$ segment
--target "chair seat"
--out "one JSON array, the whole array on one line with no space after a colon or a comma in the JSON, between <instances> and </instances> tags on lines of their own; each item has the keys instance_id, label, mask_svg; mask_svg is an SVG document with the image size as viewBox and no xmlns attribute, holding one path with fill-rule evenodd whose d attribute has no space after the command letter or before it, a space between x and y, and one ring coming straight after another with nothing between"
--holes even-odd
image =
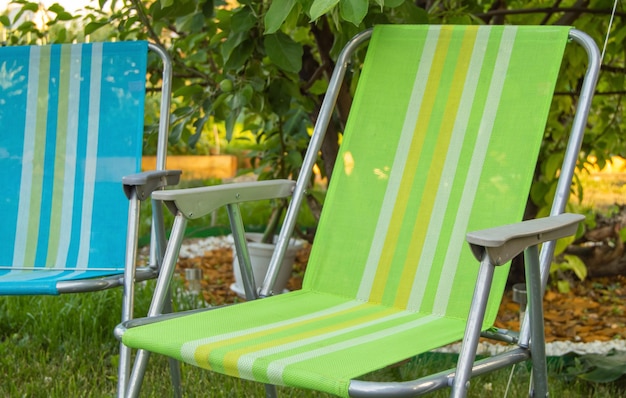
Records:
<instances>
[{"instance_id":1,"label":"chair seat","mask_svg":"<svg viewBox=\"0 0 626 398\"><path fill-rule=\"evenodd\" d=\"M118 275L123 276L123 270L96 271L94 270L73 270L67 269L63 270L47 269L25 270L0 270L0 295L56 295L60 293L57 288L57 283L63 281L74 281Z\"/></svg>"},{"instance_id":2,"label":"chair seat","mask_svg":"<svg viewBox=\"0 0 626 398\"><path fill-rule=\"evenodd\" d=\"M436 316L368 303L325 293L301 290L215 311L208 311L181 318L126 330L122 342L129 347L141 347L210 370L259 382L320 390L346 397L350 380L385 366L458 340L463 336L465 324L462 320Z\"/></svg>"}]
</instances>

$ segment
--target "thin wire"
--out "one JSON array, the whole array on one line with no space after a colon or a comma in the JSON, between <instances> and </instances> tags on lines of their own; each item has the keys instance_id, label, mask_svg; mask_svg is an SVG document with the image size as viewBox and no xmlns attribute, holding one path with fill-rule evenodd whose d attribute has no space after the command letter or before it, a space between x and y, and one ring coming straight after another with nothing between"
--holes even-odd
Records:
<instances>
[{"instance_id":1,"label":"thin wire","mask_svg":"<svg viewBox=\"0 0 626 398\"><path fill-rule=\"evenodd\" d=\"M511 370L511 372L509 376L505 391L503 398L507 398L510 386L511 386L511 384L516 364L513 364Z\"/></svg>"},{"instance_id":2,"label":"thin wire","mask_svg":"<svg viewBox=\"0 0 626 398\"><path fill-rule=\"evenodd\" d=\"M604 58L605 53L609 38L610 33L615 15L618 2L618 0L615 0L614 3L608 27L607 32L603 46L603 47L600 59L601 63Z\"/></svg>"}]
</instances>

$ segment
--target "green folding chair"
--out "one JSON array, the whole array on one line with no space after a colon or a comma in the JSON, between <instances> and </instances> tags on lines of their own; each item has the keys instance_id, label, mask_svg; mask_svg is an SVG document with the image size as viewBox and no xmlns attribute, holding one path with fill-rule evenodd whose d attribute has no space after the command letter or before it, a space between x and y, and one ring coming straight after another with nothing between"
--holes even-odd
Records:
<instances>
[{"instance_id":1,"label":"green folding chair","mask_svg":"<svg viewBox=\"0 0 626 398\"><path fill-rule=\"evenodd\" d=\"M152 191L178 182L180 171L164 171L168 130L171 89L171 62L166 52L157 45L137 41L131 42L72 44L37 46L12 46L0 48L0 123L2 130L0 141L0 175L5 187L0 192L0 213L4 219L0 226L0 295L50 295L98 291L123 285L122 321L132 319L134 282L157 277L166 240L161 207L155 205L152 251L147 267L136 268L139 215L139 202L150 198ZM149 49L163 60L162 96L159 129L157 170L140 173L144 131L147 59ZM120 387L127 382L130 363L130 350L121 344Z\"/></svg>"},{"instance_id":2,"label":"green folding chair","mask_svg":"<svg viewBox=\"0 0 626 398\"><path fill-rule=\"evenodd\" d=\"M541 300L554 247L550 241L575 233L582 216L563 213L599 68L597 47L585 33L566 27L502 26L379 26L352 39L340 55L298 181L276 181L154 192L153 197L164 202L176 215L150 317L127 322L117 327L115 333L126 346L161 354L213 371L266 384L267 396L275 396L274 384L329 392L342 397L411 396L450 386L454 397L465 396L471 377L532 358L535 395L546 396L547 386ZM188 219L199 217L223 205L229 210L240 262L249 273L238 202L285 196L293 195L270 269L259 293L248 287L247 298L264 298L208 311L158 316L163 294L171 276ZM301 290L269 297L277 268L291 233L351 54L371 38ZM589 55L589 63L550 218L521 222L564 49L569 39L582 45ZM493 324L506 282L510 259L524 251L531 313L518 340L512 334L492 335L517 344L510 352L474 363L478 340ZM363 380L362 375L462 339L463 343L457 368L409 382L378 382ZM137 395L146 363L135 363L128 396Z\"/></svg>"}]
</instances>

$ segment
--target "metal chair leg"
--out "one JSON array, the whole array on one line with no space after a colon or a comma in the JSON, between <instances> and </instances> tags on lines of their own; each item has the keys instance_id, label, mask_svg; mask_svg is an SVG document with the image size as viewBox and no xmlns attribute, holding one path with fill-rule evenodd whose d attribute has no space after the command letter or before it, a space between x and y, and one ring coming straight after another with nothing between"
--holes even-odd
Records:
<instances>
[{"instance_id":1,"label":"metal chair leg","mask_svg":"<svg viewBox=\"0 0 626 398\"><path fill-rule=\"evenodd\" d=\"M149 317L160 315L169 303L171 305L170 285L176 263L177 258L182 242L187 221L180 213L175 218L170 237L170 241L164 256L162 265L155 289L153 299L147 315ZM142 383L150 353L144 350L139 350L137 354L130 378L128 387L126 392L128 397L137 397ZM180 376L179 371L171 371L178 372L178 375L172 373L174 388L176 392L176 384L180 385ZM174 367L178 367L177 363Z\"/></svg>"},{"instance_id":2,"label":"metal chair leg","mask_svg":"<svg viewBox=\"0 0 626 398\"><path fill-rule=\"evenodd\" d=\"M543 291L540 274L539 261L539 252L537 246L533 246L525 250L525 269L527 285L527 291L529 292L528 305L531 339L530 344L533 372L532 387L531 396L538 397L548 397L548 389L547 366L546 360L543 306Z\"/></svg>"},{"instance_id":3,"label":"metal chair leg","mask_svg":"<svg viewBox=\"0 0 626 398\"><path fill-rule=\"evenodd\" d=\"M178 398L182 397L181 374L181 369L179 361L173 358L168 358L169 366L170 370L170 374L173 388L173 393L174 397ZM167 294L166 300L164 306L163 313L173 313L171 286Z\"/></svg>"},{"instance_id":4,"label":"metal chair leg","mask_svg":"<svg viewBox=\"0 0 626 398\"><path fill-rule=\"evenodd\" d=\"M481 263L476 286L474 292L467 324L451 392L450 397L457 398L462 398L466 396L470 381L473 365L475 358L481 330L493 277L495 266L491 264L490 258L486 254Z\"/></svg>"}]
</instances>

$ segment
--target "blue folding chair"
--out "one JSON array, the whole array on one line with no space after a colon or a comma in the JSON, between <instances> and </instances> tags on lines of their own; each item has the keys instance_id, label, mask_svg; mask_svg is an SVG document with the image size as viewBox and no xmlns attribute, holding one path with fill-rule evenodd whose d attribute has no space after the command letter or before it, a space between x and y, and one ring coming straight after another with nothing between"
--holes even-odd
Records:
<instances>
[{"instance_id":1,"label":"blue folding chair","mask_svg":"<svg viewBox=\"0 0 626 398\"><path fill-rule=\"evenodd\" d=\"M135 261L137 253L139 204L155 190L178 182L180 171L165 171L165 162L171 90L171 62L166 52L159 46L140 41L131 42L2 47L0 51L0 175L5 187L0 192L0 213L4 219L0 226L0 295L49 295L96 291L124 285L122 320L132 319L133 282L157 277L160 265L159 248L164 241L161 206L154 206L153 241L149 265L137 270ZM144 108L148 48L157 53L163 61L163 72L157 170L140 173L144 129ZM121 345L120 385L125 385L130 361L130 351Z\"/></svg>"}]
</instances>

